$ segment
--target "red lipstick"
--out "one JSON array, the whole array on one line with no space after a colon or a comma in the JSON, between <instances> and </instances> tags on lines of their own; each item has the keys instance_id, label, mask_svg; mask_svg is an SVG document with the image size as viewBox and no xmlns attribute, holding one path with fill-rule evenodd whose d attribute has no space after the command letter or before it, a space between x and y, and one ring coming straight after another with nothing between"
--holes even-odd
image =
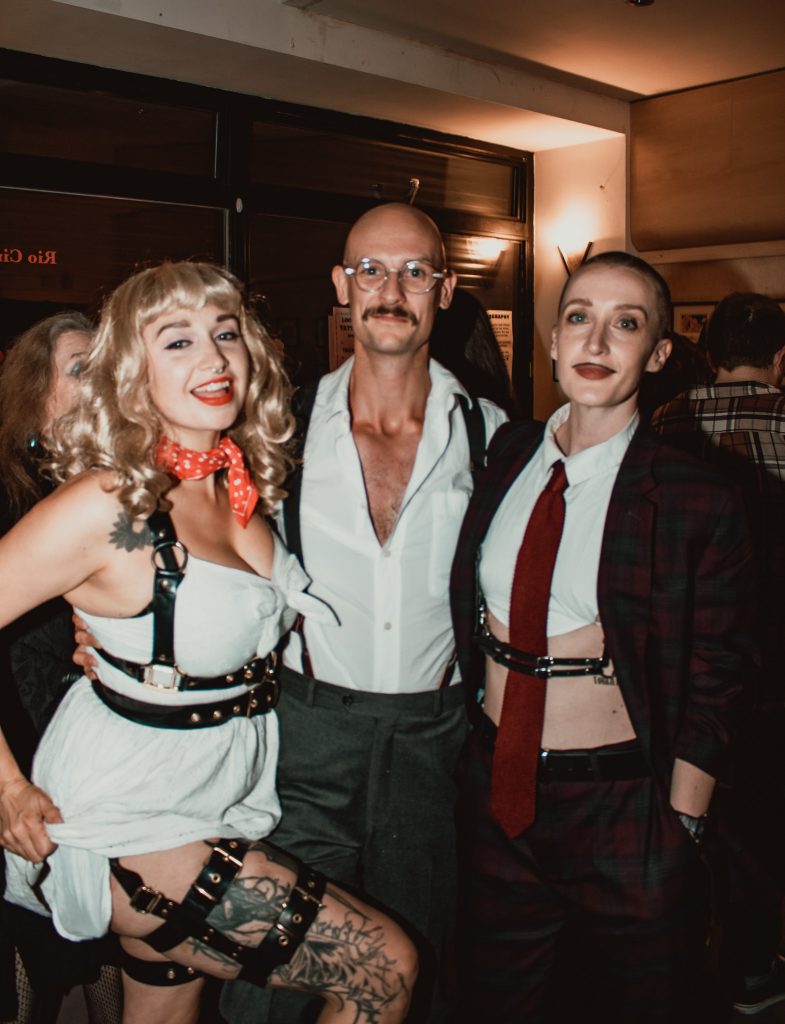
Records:
<instances>
[{"instance_id":1,"label":"red lipstick","mask_svg":"<svg viewBox=\"0 0 785 1024\"><path fill-rule=\"evenodd\" d=\"M203 403L212 406L222 406L231 402L234 397L234 381L228 377L220 377L208 381L192 390L193 396Z\"/></svg>"},{"instance_id":2,"label":"red lipstick","mask_svg":"<svg viewBox=\"0 0 785 1024\"><path fill-rule=\"evenodd\" d=\"M588 380L602 380L615 373L615 371L607 367L597 364L576 364L573 368L578 375Z\"/></svg>"}]
</instances>

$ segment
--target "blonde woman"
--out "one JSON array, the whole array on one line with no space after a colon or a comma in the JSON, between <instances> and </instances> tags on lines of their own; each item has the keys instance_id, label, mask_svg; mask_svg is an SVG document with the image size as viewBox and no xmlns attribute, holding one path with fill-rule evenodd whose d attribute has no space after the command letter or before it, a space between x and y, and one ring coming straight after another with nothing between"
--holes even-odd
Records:
<instances>
[{"instance_id":1,"label":"blonde woman","mask_svg":"<svg viewBox=\"0 0 785 1024\"><path fill-rule=\"evenodd\" d=\"M211 265L180 263L144 270L128 280L109 298L84 372L84 398L56 440L56 459L65 484L38 505L0 542L0 626L58 593L77 609L100 644L97 682L83 678L72 687L41 741L30 783L22 776L5 743L0 744L0 838L10 852L7 899L52 915L58 932L79 940L115 930L124 952L124 1024L184 1024L197 1020L201 973L317 992L326 999L320 1022L396 1022L404 1019L416 970L414 949L393 923L260 838L274 829L280 814L275 788L277 749L275 646L296 612L323 617L331 612L304 592L309 580L256 512L268 513L281 494L288 465L284 447L292 428L285 381L275 348L243 304L239 284L230 274Z\"/></svg>"}]
</instances>

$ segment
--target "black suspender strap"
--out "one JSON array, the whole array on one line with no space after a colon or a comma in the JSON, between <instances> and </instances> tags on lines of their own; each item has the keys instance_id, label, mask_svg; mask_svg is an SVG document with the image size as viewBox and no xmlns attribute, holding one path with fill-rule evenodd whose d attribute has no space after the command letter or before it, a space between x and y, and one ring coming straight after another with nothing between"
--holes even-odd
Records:
<instances>
[{"instance_id":1,"label":"black suspender strap","mask_svg":"<svg viewBox=\"0 0 785 1024\"><path fill-rule=\"evenodd\" d=\"M297 389L292 400L292 408L296 421L293 456L296 461L295 468L289 476L286 483L287 495L283 502L283 520L285 531L287 548L303 565L303 555L300 525L300 505L302 485L303 467L302 459L310 420L319 384L318 380Z\"/></svg>"},{"instance_id":2,"label":"black suspender strap","mask_svg":"<svg viewBox=\"0 0 785 1024\"><path fill-rule=\"evenodd\" d=\"M487 447L485 421L479 401L475 399L471 402L464 394L458 394L458 400L465 423L468 438L472 473L485 466Z\"/></svg>"},{"instance_id":3,"label":"black suspender strap","mask_svg":"<svg viewBox=\"0 0 785 1024\"><path fill-rule=\"evenodd\" d=\"M153 622L153 646L152 663L164 666L174 666L174 614L176 594L179 585L182 581L187 560L187 552L177 539L169 513L157 509L148 519L154 549L152 558L155 571L152 602ZM181 558L175 554L175 549L179 550Z\"/></svg>"}]
</instances>

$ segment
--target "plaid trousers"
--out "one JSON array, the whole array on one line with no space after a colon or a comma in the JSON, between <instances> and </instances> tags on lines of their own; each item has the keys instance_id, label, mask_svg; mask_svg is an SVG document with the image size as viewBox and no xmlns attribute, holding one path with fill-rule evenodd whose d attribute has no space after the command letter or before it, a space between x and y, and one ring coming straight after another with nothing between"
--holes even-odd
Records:
<instances>
[{"instance_id":1,"label":"plaid trousers","mask_svg":"<svg viewBox=\"0 0 785 1024\"><path fill-rule=\"evenodd\" d=\"M580 960L592 991L580 991L582 1019L600 1019L610 1024L663 1024L682 1019L691 938L703 922L699 904L706 889L697 849L652 778L598 782L538 782L536 822L520 836L510 841L492 816L489 806L492 742L474 730L462 754L459 769L459 838L462 867L461 899L466 1021L491 1020L496 1024L536 1024L554 1020L565 978Z\"/></svg>"}]
</instances>

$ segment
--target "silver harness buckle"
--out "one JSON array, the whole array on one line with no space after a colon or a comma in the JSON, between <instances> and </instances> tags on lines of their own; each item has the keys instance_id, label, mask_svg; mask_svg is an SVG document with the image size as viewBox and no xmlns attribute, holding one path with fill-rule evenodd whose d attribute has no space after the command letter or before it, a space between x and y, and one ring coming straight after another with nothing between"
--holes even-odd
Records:
<instances>
[{"instance_id":1,"label":"silver harness buckle","mask_svg":"<svg viewBox=\"0 0 785 1024\"><path fill-rule=\"evenodd\" d=\"M181 681L184 676L173 666L156 664L152 663L144 667L143 680L143 685L156 689L171 690L179 690Z\"/></svg>"}]
</instances>

